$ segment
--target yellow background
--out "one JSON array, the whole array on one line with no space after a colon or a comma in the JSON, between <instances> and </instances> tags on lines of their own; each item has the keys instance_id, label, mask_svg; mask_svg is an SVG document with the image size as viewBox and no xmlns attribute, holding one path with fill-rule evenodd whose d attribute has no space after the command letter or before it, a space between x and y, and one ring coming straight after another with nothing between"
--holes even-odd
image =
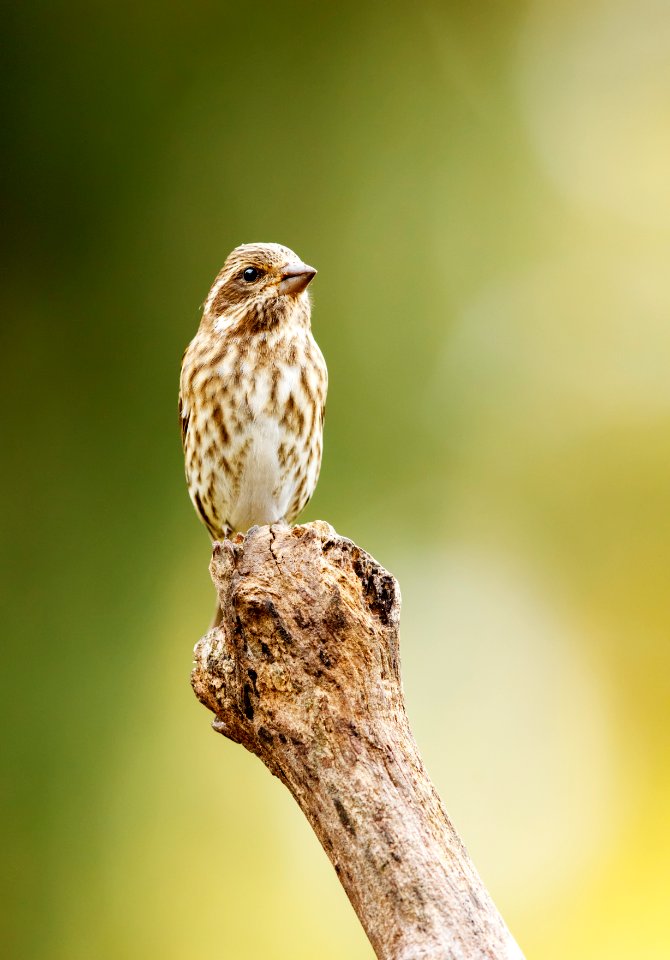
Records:
<instances>
[{"instance_id":1,"label":"yellow background","mask_svg":"<svg viewBox=\"0 0 670 960\"><path fill-rule=\"evenodd\" d=\"M305 518L326 518L399 576L404 600L401 650L409 716L429 769L487 885L526 954L546 960L665 960L670 953L670 681L670 166L670 9L664 0L279 4L28 2L6 12L9 41L3 67L9 85L2 341L3 431L3 879L0 891L3 955L21 960L371 958L371 950L325 856L285 789L243 750L214 735L188 684L192 646L207 626L214 597L207 577L208 541L186 497L176 415L178 365L212 278L230 249L242 241L282 241L320 269L313 287L315 333L328 361L331 379L322 478Z\"/></svg>"}]
</instances>

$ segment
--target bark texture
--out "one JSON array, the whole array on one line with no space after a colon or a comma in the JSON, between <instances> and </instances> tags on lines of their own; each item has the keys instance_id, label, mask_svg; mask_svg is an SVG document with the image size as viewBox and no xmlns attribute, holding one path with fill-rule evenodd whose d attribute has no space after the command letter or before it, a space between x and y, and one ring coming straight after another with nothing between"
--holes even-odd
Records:
<instances>
[{"instance_id":1,"label":"bark texture","mask_svg":"<svg viewBox=\"0 0 670 960\"><path fill-rule=\"evenodd\" d=\"M406 716L400 676L398 635L400 596L396 580L353 542L340 536L325 522L290 528L282 525L252 529L245 538L215 544L210 570L219 596L223 620L197 644L192 682L197 696L216 716L214 728L251 751L289 788L322 843L380 960L475 960L523 957L485 889L424 768Z\"/></svg>"}]
</instances>

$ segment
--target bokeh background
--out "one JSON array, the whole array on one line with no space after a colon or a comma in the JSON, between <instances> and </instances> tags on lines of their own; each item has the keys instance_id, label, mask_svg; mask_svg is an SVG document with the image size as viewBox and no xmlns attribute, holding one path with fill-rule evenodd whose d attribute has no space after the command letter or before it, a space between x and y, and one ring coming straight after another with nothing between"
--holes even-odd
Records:
<instances>
[{"instance_id":1,"label":"bokeh background","mask_svg":"<svg viewBox=\"0 0 670 960\"><path fill-rule=\"evenodd\" d=\"M3 435L3 751L2 953L13 960L212 957L371 960L371 950L325 856L287 792L249 754L213 734L188 685L192 649L212 611L208 540L186 497L176 417L177 370L212 278L234 244L256 240L283 241L320 269L313 287L315 333L328 360L331 378L322 479L305 519L325 518L398 575L403 593L402 654L409 715L429 769L485 881L529 959L660 960L670 952L670 583L670 10L665 0L301 3L23 1L5 6L5 224L2 341Z\"/></svg>"}]
</instances>

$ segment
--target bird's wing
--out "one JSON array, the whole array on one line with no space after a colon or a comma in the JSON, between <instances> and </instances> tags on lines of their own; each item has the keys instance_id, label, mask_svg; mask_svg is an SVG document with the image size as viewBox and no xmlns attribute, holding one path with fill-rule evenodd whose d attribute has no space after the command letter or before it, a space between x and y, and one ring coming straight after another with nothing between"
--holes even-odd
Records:
<instances>
[{"instance_id":1,"label":"bird's wing","mask_svg":"<svg viewBox=\"0 0 670 960\"><path fill-rule=\"evenodd\" d=\"M179 417L181 433L182 446L185 451L186 443L186 439L190 416L190 410L180 390L179 399Z\"/></svg>"},{"instance_id":2,"label":"bird's wing","mask_svg":"<svg viewBox=\"0 0 670 960\"><path fill-rule=\"evenodd\" d=\"M190 348L190 344L183 353L180 375L180 385L178 405L179 417L181 434L182 446L185 452L186 446L186 438L189 424L190 414L190 408L186 396L187 394L185 372L185 360Z\"/></svg>"}]
</instances>

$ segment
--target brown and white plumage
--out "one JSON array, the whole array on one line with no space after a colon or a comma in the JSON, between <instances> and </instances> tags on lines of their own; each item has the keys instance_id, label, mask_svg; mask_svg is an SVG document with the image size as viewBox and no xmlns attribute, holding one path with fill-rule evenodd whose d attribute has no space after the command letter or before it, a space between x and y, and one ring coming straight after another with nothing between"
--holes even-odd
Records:
<instances>
[{"instance_id":1,"label":"brown and white plumage","mask_svg":"<svg viewBox=\"0 0 670 960\"><path fill-rule=\"evenodd\" d=\"M235 531L245 531L254 525L295 519L314 492L321 464L323 423L327 386L327 367L310 329L310 303L306 288L316 272L283 245L254 243L239 246L230 254L209 291L198 332L183 355L179 404L189 494L212 538L219 539Z\"/></svg>"}]
</instances>

